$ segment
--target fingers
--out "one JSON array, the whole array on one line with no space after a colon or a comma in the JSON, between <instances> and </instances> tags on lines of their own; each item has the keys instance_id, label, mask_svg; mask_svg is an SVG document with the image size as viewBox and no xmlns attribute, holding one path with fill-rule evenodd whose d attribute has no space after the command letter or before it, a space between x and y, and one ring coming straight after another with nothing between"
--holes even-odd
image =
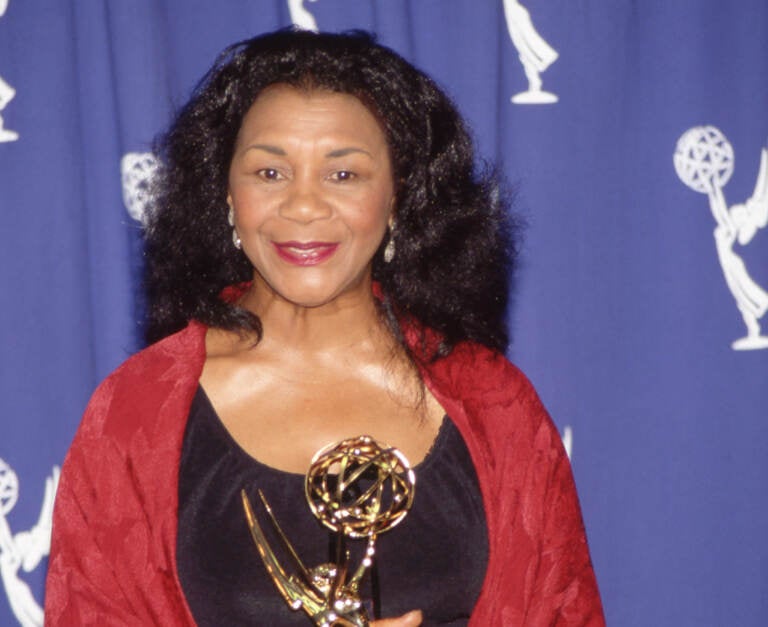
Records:
<instances>
[{"instance_id":1,"label":"fingers","mask_svg":"<svg viewBox=\"0 0 768 627\"><path fill-rule=\"evenodd\" d=\"M418 627L422 622L422 612L419 610L414 610L396 618L384 619L372 622L370 627Z\"/></svg>"}]
</instances>

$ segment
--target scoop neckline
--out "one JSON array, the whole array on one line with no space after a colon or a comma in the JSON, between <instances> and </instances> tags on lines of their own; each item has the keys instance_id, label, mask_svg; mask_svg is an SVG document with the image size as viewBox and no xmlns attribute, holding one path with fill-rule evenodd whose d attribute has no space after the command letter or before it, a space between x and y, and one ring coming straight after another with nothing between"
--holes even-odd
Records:
<instances>
[{"instance_id":1,"label":"scoop neckline","mask_svg":"<svg viewBox=\"0 0 768 627\"><path fill-rule=\"evenodd\" d=\"M210 416L215 427L227 441L229 451L235 454L240 460L277 474L290 478L297 478L304 482L306 473L299 473L278 468L267 463L252 455L237 441L223 422L216 409L207 394L202 384L198 382L196 394L201 396L209 411ZM439 427L438 432L426 454L420 462L409 467L416 473L422 473L431 466L438 450L444 443L448 433L447 423L450 422L450 417L445 413Z\"/></svg>"}]
</instances>

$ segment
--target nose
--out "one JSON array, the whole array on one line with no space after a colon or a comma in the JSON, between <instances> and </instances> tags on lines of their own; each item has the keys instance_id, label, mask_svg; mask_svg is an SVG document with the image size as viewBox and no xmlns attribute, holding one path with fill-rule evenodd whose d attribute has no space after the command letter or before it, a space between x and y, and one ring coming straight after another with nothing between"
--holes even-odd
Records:
<instances>
[{"instance_id":1,"label":"nose","mask_svg":"<svg viewBox=\"0 0 768 627\"><path fill-rule=\"evenodd\" d=\"M330 217L332 212L331 206L317 183L309 181L302 181L294 180L287 190L286 196L280 206L280 214L283 218L297 222L308 223Z\"/></svg>"}]
</instances>

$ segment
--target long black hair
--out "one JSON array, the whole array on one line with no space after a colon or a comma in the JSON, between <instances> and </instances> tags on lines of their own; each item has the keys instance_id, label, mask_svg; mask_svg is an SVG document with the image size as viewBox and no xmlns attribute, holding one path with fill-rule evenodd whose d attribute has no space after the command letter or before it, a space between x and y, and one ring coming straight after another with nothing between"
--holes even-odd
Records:
<instances>
[{"instance_id":1,"label":"long black hair","mask_svg":"<svg viewBox=\"0 0 768 627\"><path fill-rule=\"evenodd\" d=\"M228 171L242 119L262 90L278 82L306 89L323 89L357 96L381 122L389 145L396 188L395 258L389 263L383 262L384 241L373 259L373 278L382 285L382 310L396 334L404 318L434 331L439 339L429 357L446 354L458 342L469 339L503 352L507 347L508 280L516 250L514 243L517 231L494 176L478 172L471 139L453 103L432 80L393 51L376 43L368 33L321 34L283 29L226 48L155 148L162 161L146 231L146 288L148 307L147 339L151 342L180 329L193 318L214 327L252 332L260 339L262 326L255 315L219 297L224 287L251 279L253 268L243 253L232 245L226 202Z\"/></svg>"}]
</instances>

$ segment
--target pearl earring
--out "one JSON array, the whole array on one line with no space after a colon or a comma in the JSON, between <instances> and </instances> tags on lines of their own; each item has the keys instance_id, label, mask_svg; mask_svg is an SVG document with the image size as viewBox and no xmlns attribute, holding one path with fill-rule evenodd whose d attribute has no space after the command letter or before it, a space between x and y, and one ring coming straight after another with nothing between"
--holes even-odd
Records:
<instances>
[{"instance_id":1,"label":"pearl earring","mask_svg":"<svg viewBox=\"0 0 768 627\"><path fill-rule=\"evenodd\" d=\"M234 211L230 205L228 215L228 222L232 229L232 240L234 245L236 249L241 250L242 248L242 243L239 237L235 228Z\"/></svg>"},{"instance_id":2,"label":"pearl earring","mask_svg":"<svg viewBox=\"0 0 768 627\"><path fill-rule=\"evenodd\" d=\"M396 251L394 239L394 226L392 226L389 231L389 240L384 250L383 255L383 259L385 263L389 263L393 260Z\"/></svg>"}]
</instances>

